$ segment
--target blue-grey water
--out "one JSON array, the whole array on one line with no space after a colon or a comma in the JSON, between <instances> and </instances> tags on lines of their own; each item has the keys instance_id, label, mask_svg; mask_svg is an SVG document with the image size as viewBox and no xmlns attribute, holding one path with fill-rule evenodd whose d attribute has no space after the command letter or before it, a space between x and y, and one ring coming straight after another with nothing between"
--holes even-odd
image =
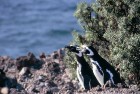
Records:
<instances>
[{"instance_id":1,"label":"blue-grey water","mask_svg":"<svg viewBox=\"0 0 140 94\"><path fill-rule=\"evenodd\" d=\"M6 55L14 57L22 55L26 55L28 52L32 52L37 55L38 55L42 52L46 52L44 53L48 54L58 49L63 47L67 44L72 40L72 33L71 35L72 30L79 30L80 32L80 27L77 22L77 21L73 15L74 12L76 8L77 3L83 0L0 0L0 55Z\"/></svg>"}]
</instances>

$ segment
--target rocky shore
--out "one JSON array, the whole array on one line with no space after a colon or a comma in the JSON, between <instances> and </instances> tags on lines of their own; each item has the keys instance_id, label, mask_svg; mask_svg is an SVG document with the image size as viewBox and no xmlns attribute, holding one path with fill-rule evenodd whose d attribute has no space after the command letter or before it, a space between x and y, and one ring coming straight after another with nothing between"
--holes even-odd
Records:
<instances>
[{"instance_id":1,"label":"rocky shore","mask_svg":"<svg viewBox=\"0 0 140 94\"><path fill-rule=\"evenodd\" d=\"M0 94L110 94L140 94L140 89L135 85L131 85L127 88L122 88L121 86L117 88L112 88L108 87L104 90L101 90L99 86L96 87L91 89L90 91L85 91L81 89L80 88L80 87L77 80L71 80L69 76L69 72L68 68L66 68L64 61L63 63L64 54L64 50L62 49L58 49L60 50L56 51L50 55L45 55L45 53L43 53L37 58L33 53L29 52L27 55L18 57L15 59L12 58L8 56L0 56Z\"/></svg>"}]
</instances>

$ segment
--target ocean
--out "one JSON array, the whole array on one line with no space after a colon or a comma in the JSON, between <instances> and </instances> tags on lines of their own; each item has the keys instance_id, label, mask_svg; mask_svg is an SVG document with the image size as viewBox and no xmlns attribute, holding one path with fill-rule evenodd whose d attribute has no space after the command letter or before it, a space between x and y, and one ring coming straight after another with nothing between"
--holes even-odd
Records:
<instances>
[{"instance_id":1,"label":"ocean","mask_svg":"<svg viewBox=\"0 0 140 94\"><path fill-rule=\"evenodd\" d=\"M25 55L29 52L33 52L35 55L39 56L40 53L44 52L47 54L49 54L58 49L62 48L69 43L72 39L72 31L75 30L81 32L81 29L77 22L76 18L73 15L74 12L79 1L80 2L84 0L82 0L0 0L0 56L9 55L7 56L15 57L23 55ZM92 0L85 0L90 2Z\"/></svg>"}]
</instances>

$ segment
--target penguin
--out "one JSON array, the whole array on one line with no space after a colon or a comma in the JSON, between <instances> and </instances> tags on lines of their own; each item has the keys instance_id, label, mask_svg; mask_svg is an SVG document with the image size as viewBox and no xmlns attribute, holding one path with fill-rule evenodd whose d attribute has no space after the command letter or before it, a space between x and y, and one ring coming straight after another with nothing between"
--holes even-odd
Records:
<instances>
[{"instance_id":1,"label":"penguin","mask_svg":"<svg viewBox=\"0 0 140 94\"><path fill-rule=\"evenodd\" d=\"M99 86L99 84L96 78L93 73L92 69L89 64L88 64L84 58L84 57L81 51L79 46L74 46L70 45L72 46L68 46L64 47L66 48L70 51L75 53L77 61L77 67L76 71L77 77L83 89L88 90L92 88L92 87L96 87L98 84Z\"/></svg>"},{"instance_id":2,"label":"penguin","mask_svg":"<svg viewBox=\"0 0 140 94\"><path fill-rule=\"evenodd\" d=\"M107 87L105 86L110 83L112 86L116 86L118 83L122 83L119 73L116 71L114 67L110 65L107 61L100 56L93 46L82 45L82 49L81 47L82 53L85 53L90 59L91 64L92 62L92 69L95 76L98 81L103 88Z\"/></svg>"}]
</instances>

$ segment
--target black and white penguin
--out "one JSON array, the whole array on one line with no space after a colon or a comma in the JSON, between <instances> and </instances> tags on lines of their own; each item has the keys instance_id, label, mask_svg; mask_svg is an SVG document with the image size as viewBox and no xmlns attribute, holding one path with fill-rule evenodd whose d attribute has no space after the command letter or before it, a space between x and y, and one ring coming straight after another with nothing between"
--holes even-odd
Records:
<instances>
[{"instance_id":1,"label":"black and white penguin","mask_svg":"<svg viewBox=\"0 0 140 94\"><path fill-rule=\"evenodd\" d=\"M89 90L89 89L98 85L99 85L99 84L96 78L93 73L92 69L89 64L88 64L84 58L84 57L79 47L77 46L66 46L65 48L69 49L69 51L74 52L76 56L77 62L77 70L76 68L77 72L76 71L77 75L77 76L80 83L83 89L84 88L85 90Z\"/></svg>"},{"instance_id":2,"label":"black and white penguin","mask_svg":"<svg viewBox=\"0 0 140 94\"><path fill-rule=\"evenodd\" d=\"M89 56L91 64L92 62L92 66L93 72L94 74L101 86L105 88L105 84L109 82L111 82L111 85L116 86L116 84L121 83L121 79L119 73L118 74L114 67L110 65L107 61L100 56L93 46L82 45L82 49L81 49L83 53L84 53L88 56Z\"/></svg>"}]
</instances>

